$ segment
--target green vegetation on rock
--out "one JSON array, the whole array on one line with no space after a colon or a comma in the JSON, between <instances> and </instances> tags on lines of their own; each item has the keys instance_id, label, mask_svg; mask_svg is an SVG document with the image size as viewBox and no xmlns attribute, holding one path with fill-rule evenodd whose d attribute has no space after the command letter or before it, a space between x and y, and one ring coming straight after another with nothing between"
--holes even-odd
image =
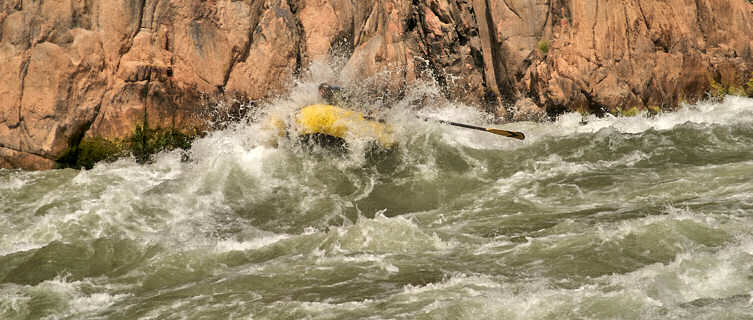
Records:
<instances>
[{"instance_id":1,"label":"green vegetation on rock","mask_svg":"<svg viewBox=\"0 0 753 320\"><path fill-rule=\"evenodd\" d=\"M545 55L548 53L549 49L549 41L546 39L541 39L537 44L539 50Z\"/></svg>"},{"instance_id":2,"label":"green vegetation on rock","mask_svg":"<svg viewBox=\"0 0 753 320\"><path fill-rule=\"evenodd\" d=\"M745 96L753 97L753 74L751 77L746 83L738 84L733 83L731 84L725 84L717 82L713 78L709 77L709 81L711 89L710 94L714 97L720 98L726 95Z\"/></svg>"},{"instance_id":3,"label":"green vegetation on rock","mask_svg":"<svg viewBox=\"0 0 753 320\"><path fill-rule=\"evenodd\" d=\"M144 125L138 125L131 136L124 139L114 141L98 137L91 138L85 137L75 146L69 147L57 161L61 168L69 167L79 169L83 168L90 169L99 161L113 161L123 156L132 155L140 163L145 163L151 160L152 155L165 150L182 149L189 149L196 134L188 135L171 128L167 129L160 128L154 129Z\"/></svg>"},{"instance_id":4,"label":"green vegetation on rock","mask_svg":"<svg viewBox=\"0 0 753 320\"><path fill-rule=\"evenodd\" d=\"M622 115L628 117L632 117L636 116L640 113L640 109L637 107L633 106L633 107L623 110Z\"/></svg>"},{"instance_id":5,"label":"green vegetation on rock","mask_svg":"<svg viewBox=\"0 0 753 320\"><path fill-rule=\"evenodd\" d=\"M639 115L642 109L636 106L635 106L628 108L618 107L611 111L609 112L616 116L623 117L633 117Z\"/></svg>"},{"instance_id":6,"label":"green vegetation on rock","mask_svg":"<svg viewBox=\"0 0 753 320\"><path fill-rule=\"evenodd\" d=\"M129 151L139 162L143 163L151 160L152 155L164 150L172 150L177 148L184 149L190 148L193 138L174 129L152 129L147 126L138 126L132 136L126 140L129 147Z\"/></svg>"},{"instance_id":7,"label":"green vegetation on rock","mask_svg":"<svg viewBox=\"0 0 753 320\"><path fill-rule=\"evenodd\" d=\"M86 137L82 139L78 145L69 147L57 161L60 167L84 168L89 169L93 167L95 163L103 160L112 161L127 154L126 149L121 143L110 141L99 137L91 138Z\"/></svg>"}]
</instances>

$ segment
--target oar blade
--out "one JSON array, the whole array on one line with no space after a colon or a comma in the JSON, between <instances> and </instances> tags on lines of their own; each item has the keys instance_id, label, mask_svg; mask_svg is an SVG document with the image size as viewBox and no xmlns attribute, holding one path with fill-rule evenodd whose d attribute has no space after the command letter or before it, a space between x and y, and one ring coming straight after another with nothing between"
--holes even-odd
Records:
<instances>
[{"instance_id":1,"label":"oar blade","mask_svg":"<svg viewBox=\"0 0 753 320\"><path fill-rule=\"evenodd\" d=\"M503 130L499 129L491 128L484 129L488 132L495 134L504 136L521 140L525 140L525 135L521 132Z\"/></svg>"}]
</instances>

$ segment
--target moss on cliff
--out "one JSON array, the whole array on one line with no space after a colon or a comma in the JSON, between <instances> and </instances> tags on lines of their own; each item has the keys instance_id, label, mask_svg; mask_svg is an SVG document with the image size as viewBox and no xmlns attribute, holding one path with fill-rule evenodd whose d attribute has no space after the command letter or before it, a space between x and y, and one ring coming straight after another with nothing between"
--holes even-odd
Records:
<instances>
[{"instance_id":1,"label":"moss on cliff","mask_svg":"<svg viewBox=\"0 0 753 320\"><path fill-rule=\"evenodd\" d=\"M639 107L633 106L634 107L624 108L618 108L619 114L620 116L629 117L633 117L637 116L640 112L641 111Z\"/></svg>"},{"instance_id":2,"label":"moss on cliff","mask_svg":"<svg viewBox=\"0 0 753 320\"><path fill-rule=\"evenodd\" d=\"M194 136L190 136L173 129L152 129L147 126L138 126L131 137L127 140L130 153L141 163L150 161L152 155L164 150L183 149L189 149Z\"/></svg>"},{"instance_id":3,"label":"moss on cliff","mask_svg":"<svg viewBox=\"0 0 753 320\"><path fill-rule=\"evenodd\" d=\"M113 161L123 156L132 155L140 163L145 163L151 160L152 155L165 150L182 149L188 149L197 134L185 134L173 129L153 129L146 126L139 125L129 137L121 140L109 140L97 137L93 138L83 138L78 145L70 147L57 161L59 167L64 168L91 169L98 161Z\"/></svg>"},{"instance_id":4,"label":"moss on cliff","mask_svg":"<svg viewBox=\"0 0 753 320\"><path fill-rule=\"evenodd\" d=\"M112 161L127 154L126 149L121 143L115 142L98 137L92 138L82 138L78 145L69 147L60 158L57 159L58 167L63 168L82 168L91 169L96 162L105 160Z\"/></svg>"},{"instance_id":5,"label":"moss on cliff","mask_svg":"<svg viewBox=\"0 0 753 320\"><path fill-rule=\"evenodd\" d=\"M544 54L542 55L547 55L549 50L549 41L546 39L541 39L537 44L538 49Z\"/></svg>"},{"instance_id":6,"label":"moss on cliff","mask_svg":"<svg viewBox=\"0 0 753 320\"><path fill-rule=\"evenodd\" d=\"M711 88L710 95L714 97L720 98L726 95L744 96L753 97L753 75L751 75L750 79L737 82L739 79L736 82L738 83L720 83L709 77L709 83Z\"/></svg>"}]
</instances>

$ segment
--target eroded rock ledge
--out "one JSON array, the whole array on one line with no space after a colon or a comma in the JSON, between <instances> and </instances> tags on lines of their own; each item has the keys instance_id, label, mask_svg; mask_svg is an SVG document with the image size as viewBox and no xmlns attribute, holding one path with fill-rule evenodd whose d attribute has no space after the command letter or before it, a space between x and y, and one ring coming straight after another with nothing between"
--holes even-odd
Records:
<instances>
[{"instance_id":1,"label":"eroded rock ledge","mask_svg":"<svg viewBox=\"0 0 753 320\"><path fill-rule=\"evenodd\" d=\"M371 0L266 0L242 1L220 0L75 0L43 1L6 0L0 9L0 167L51 169L65 153L86 139L125 139L140 126L188 133L204 129L207 105L200 102L204 96L242 97L251 101L283 93L288 84L314 60L328 57L334 49L347 57L343 78L358 80L388 69L393 71L382 85L397 92L411 82L428 76L442 85L446 97L475 105L507 118L575 110L598 113L651 108L671 109L682 101L695 101L714 89L753 94L746 84L753 75L753 4L746 0L716 1L712 0L624 1L586 0ZM520 111L511 116L503 105L515 105Z\"/></svg>"}]
</instances>

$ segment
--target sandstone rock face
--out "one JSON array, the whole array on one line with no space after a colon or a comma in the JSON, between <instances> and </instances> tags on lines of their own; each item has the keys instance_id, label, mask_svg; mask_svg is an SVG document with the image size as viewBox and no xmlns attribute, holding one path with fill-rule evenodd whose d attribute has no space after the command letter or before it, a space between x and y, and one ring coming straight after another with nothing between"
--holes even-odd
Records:
<instances>
[{"instance_id":1,"label":"sandstone rock face","mask_svg":"<svg viewBox=\"0 0 753 320\"><path fill-rule=\"evenodd\" d=\"M713 80L728 85L744 81L744 77L750 77L753 63L753 5L746 1L681 0L659 1L585 1L561 0L550 3L553 28L548 52L543 58L535 59L517 83L518 87L539 104L551 110L583 109L598 113L617 109L642 108L653 106L672 108L682 101L694 101L704 96Z\"/></svg>"},{"instance_id":2,"label":"sandstone rock face","mask_svg":"<svg viewBox=\"0 0 753 320\"><path fill-rule=\"evenodd\" d=\"M228 69L229 75L227 83L227 90L240 93L253 99L280 92L285 87L285 83L292 80L293 73L299 66L297 64L301 39L298 29L297 20L287 2L282 0L268 2L270 7L262 11L257 24L254 28L245 51L239 58L233 69Z\"/></svg>"},{"instance_id":3,"label":"sandstone rock face","mask_svg":"<svg viewBox=\"0 0 753 320\"><path fill-rule=\"evenodd\" d=\"M56 165L55 161L42 157L28 153L15 151L15 150L0 147L0 168L21 168L33 170L40 170L53 169Z\"/></svg>"},{"instance_id":4,"label":"sandstone rock face","mask_svg":"<svg viewBox=\"0 0 753 320\"><path fill-rule=\"evenodd\" d=\"M650 107L673 108L681 102L701 99L714 83L733 87L753 77L753 4L746 0L670 0L664 1L614 0L261 0L247 1L225 0L77 0L37 1L7 0L0 3L0 167L51 168L62 155L86 136L114 140L126 138L140 125L189 132L206 129L207 100L238 97L255 101L280 94L315 61L330 59L334 53L346 60L339 79L345 84L359 83L385 95L398 96L414 81L436 81L447 98L483 108L505 119L532 120L570 110L601 112Z\"/></svg>"},{"instance_id":5,"label":"sandstone rock face","mask_svg":"<svg viewBox=\"0 0 753 320\"><path fill-rule=\"evenodd\" d=\"M548 117L544 109L539 107L529 98L523 98L516 101L512 109L513 113L512 120L515 121L543 121Z\"/></svg>"}]
</instances>

